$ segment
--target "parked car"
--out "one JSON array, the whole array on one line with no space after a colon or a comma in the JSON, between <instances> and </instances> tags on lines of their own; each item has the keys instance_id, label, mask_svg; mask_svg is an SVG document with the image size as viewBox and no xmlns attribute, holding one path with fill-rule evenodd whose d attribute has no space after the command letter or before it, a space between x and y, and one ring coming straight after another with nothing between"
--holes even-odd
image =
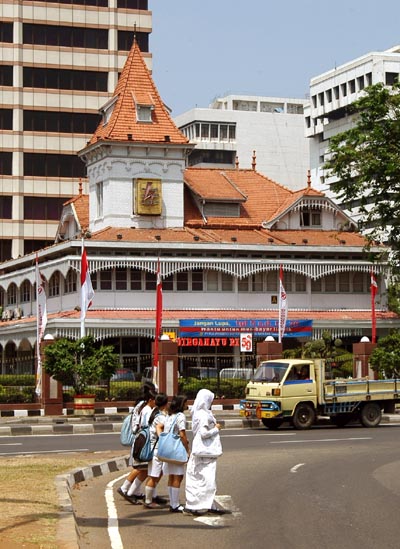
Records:
<instances>
[{"instance_id":1,"label":"parked car","mask_svg":"<svg viewBox=\"0 0 400 549\"><path fill-rule=\"evenodd\" d=\"M217 368L209 367L188 367L186 372L186 376L195 378L200 379L217 378L218 376L218 372Z\"/></svg>"},{"instance_id":2,"label":"parked car","mask_svg":"<svg viewBox=\"0 0 400 549\"><path fill-rule=\"evenodd\" d=\"M152 374L152 368L151 366L145 368L141 379L142 383L151 382L153 381Z\"/></svg>"},{"instance_id":3,"label":"parked car","mask_svg":"<svg viewBox=\"0 0 400 549\"><path fill-rule=\"evenodd\" d=\"M253 369L251 368L225 368L220 371L220 379L238 379L247 380L251 379L251 378L253 374Z\"/></svg>"},{"instance_id":4,"label":"parked car","mask_svg":"<svg viewBox=\"0 0 400 549\"><path fill-rule=\"evenodd\" d=\"M117 369L115 373L111 376L111 381L135 381L135 375L133 371L125 368L121 368L123 369Z\"/></svg>"}]
</instances>

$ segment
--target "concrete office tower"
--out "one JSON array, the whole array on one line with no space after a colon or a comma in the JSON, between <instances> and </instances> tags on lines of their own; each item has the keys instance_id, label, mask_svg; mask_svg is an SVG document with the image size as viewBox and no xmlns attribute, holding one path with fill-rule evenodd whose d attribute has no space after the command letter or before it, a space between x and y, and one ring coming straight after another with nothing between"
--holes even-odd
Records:
<instances>
[{"instance_id":1,"label":"concrete office tower","mask_svg":"<svg viewBox=\"0 0 400 549\"><path fill-rule=\"evenodd\" d=\"M236 158L240 168L256 167L257 171L293 190L298 190L304 186L305 175L309 167L309 144L304 134L304 119L303 110L308 100L239 95L230 95L215 100L208 108L196 108L173 118L177 125L190 140L196 145L189 158L189 164L198 167L235 167Z\"/></svg>"},{"instance_id":2,"label":"concrete office tower","mask_svg":"<svg viewBox=\"0 0 400 549\"><path fill-rule=\"evenodd\" d=\"M0 225L0 261L29 253L54 242L63 203L77 193L78 179L86 177L85 166L75 153L83 148L92 135L99 121L98 110L111 96L133 41L134 33L148 64L152 62L148 49L149 35L152 29L152 16L148 8L148 0L62 0L58 1L2 0L0 4Z\"/></svg>"},{"instance_id":3,"label":"concrete office tower","mask_svg":"<svg viewBox=\"0 0 400 549\"><path fill-rule=\"evenodd\" d=\"M379 83L390 86L398 79L400 72L400 45L383 52L372 52L313 78L310 83L310 103L305 109L306 134L310 141L310 162L312 181L313 186L332 198L333 194L330 189L330 183L334 180L328 178L323 168L327 155L329 144L329 139L333 136L349 129L354 122L354 115L350 115L347 107L360 97L365 87Z\"/></svg>"}]
</instances>

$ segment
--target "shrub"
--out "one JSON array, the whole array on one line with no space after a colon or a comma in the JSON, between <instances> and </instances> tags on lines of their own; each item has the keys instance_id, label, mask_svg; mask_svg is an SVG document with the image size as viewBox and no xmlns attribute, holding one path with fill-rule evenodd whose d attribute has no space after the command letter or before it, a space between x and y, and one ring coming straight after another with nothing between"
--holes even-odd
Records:
<instances>
[{"instance_id":1,"label":"shrub","mask_svg":"<svg viewBox=\"0 0 400 549\"><path fill-rule=\"evenodd\" d=\"M31 374L5 374L0 376L1 386L30 386L35 387L35 375Z\"/></svg>"}]
</instances>

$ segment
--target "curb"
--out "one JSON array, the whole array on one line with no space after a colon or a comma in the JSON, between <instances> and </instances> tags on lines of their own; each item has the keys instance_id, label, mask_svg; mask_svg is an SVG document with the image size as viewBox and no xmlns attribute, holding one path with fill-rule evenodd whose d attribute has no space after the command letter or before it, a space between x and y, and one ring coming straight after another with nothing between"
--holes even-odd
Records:
<instances>
[{"instance_id":1,"label":"curb","mask_svg":"<svg viewBox=\"0 0 400 549\"><path fill-rule=\"evenodd\" d=\"M72 504L71 491L75 484L94 478L122 470L127 468L129 464L129 456L115 458L106 462L94 464L90 466L82 468L77 468L65 474L56 476L55 484L58 497L60 513L57 528L57 546L63 549L79 549L81 535Z\"/></svg>"},{"instance_id":2,"label":"curb","mask_svg":"<svg viewBox=\"0 0 400 549\"><path fill-rule=\"evenodd\" d=\"M117 423L93 423L71 424L57 424L27 425L21 424L6 426L0 426L0 437L38 435L57 435L80 434L119 433L121 432L122 421ZM237 419L218 419L224 428L237 428L248 427L250 422L242 419L238 417ZM187 421L187 429L191 431L192 421Z\"/></svg>"}]
</instances>

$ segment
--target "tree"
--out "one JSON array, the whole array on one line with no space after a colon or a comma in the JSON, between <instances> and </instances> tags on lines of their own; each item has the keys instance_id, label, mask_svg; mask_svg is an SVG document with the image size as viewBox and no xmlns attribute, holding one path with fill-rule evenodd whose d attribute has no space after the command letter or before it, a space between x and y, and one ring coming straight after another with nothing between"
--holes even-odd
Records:
<instances>
[{"instance_id":1,"label":"tree","mask_svg":"<svg viewBox=\"0 0 400 549\"><path fill-rule=\"evenodd\" d=\"M395 84L391 89L381 84L376 84L365 89L364 95L348 107L348 113L353 116L353 127L331 138L329 150L330 158L325 165L329 175L339 179L332 184L332 189L338 194L338 198L352 211L357 211L360 217L359 221L360 229L368 229L366 236L370 242L385 242L391 247L393 264L398 264L400 259L400 221L399 217L400 205L400 84Z\"/></svg>"},{"instance_id":2,"label":"tree","mask_svg":"<svg viewBox=\"0 0 400 549\"><path fill-rule=\"evenodd\" d=\"M72 341L63 338L56 341L45 348L44 353L45 357L44 362L44 368L47 373L65 385L71 385L74 389L76 395L85 394L89 386L98 383L101 379L109 380L119 365L119 356L115 353L113 346L102 346L96 349L94 340L92 336L86 336L76 341Z\"/></svg>"},{"instance_id":3,"label":"tree","mask_svg":"<svg viewBox=\"0 0 400 549\"><path fill-rule=\"evenodd\" d=\"M327 372L330 371L333 377L348 376L352 374L353 368L353 355L346 350L341 339L332 339L331 333L326 329L322 334L322 338L317 340L313 340L306 343L303 348L301 358L322 358L326 360L327 368Z\"/></svg>"},{"instance_id":4,"label":"tree","mask_svg":"<svg viewBox=\"0 0 400 549\"><path fill-rule=\"evenodd\" d=\"M370 359L371 368L378 373L380 377L393 378L398 378L400 375L400 332L394 332L380 339L372 353Z\"/></svg>"}]
</instances>

